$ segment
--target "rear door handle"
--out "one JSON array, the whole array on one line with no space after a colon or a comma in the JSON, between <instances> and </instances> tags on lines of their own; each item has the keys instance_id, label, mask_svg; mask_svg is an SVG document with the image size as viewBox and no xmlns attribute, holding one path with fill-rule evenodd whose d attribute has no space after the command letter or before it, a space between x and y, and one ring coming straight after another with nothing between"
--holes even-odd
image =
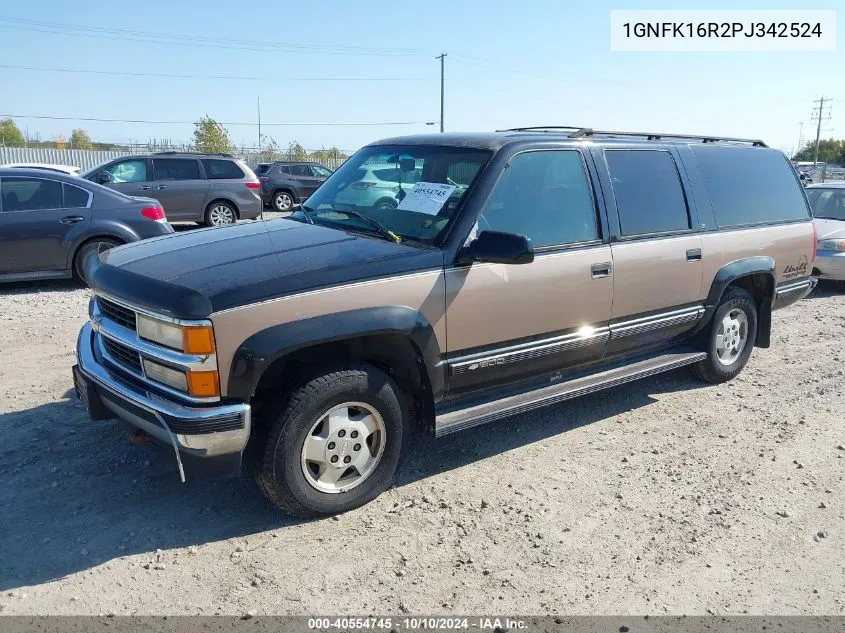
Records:
<instances>
[{"instance_id":1,"label":"rear door handle","mask_svg":"<svg viewBox=\"0 0 845 633\"><path fill-rule=\"evenodd\" d=\"M151 190L152 187L149 185L139 185L138 188L140 190L145 190L143 191L150 190Z\"/></svg>"},{"instance_id":2,"label":"rear door handle","mask_svg":"<svg viewBox=\"0 0 845 633\"><path fill-rule=\"evenodd\" d=\"M158 185L154 188L157 190L163 190L167 189L167 185Z\"/></svg>"},{"instance_id":3,"label":"rear door handle","mask_svg":"<svg viewBox=\"0 0 845 633\"><path fill-rule=\"evenodd\" d=\"M597 263L591 266L591 274L593 279L596 279L610 277L612 269L611 263L607 262Z\"/></svg>"},{"instance_id":4,"label":"rear door handle","mask_svg":"<svg viewBox=\"0 0 845 633\"><path fill-rule=\"evenodd\" d=\"M84 221L84 218L81 216L66 216L60 219L61 223L66 224L73 224Z\"/></svg>"},{"instance_id":5,"label":"rear door handle","mask_svg":"<svg viewBox=\"0 0 845 633\"><path fill-rule=\"evenodd\" d=\"M686 258L688 262L701 261L702 259L702 251L700 247L695 249L688 249L686 252Z\"/></svg>"}]
</instances>

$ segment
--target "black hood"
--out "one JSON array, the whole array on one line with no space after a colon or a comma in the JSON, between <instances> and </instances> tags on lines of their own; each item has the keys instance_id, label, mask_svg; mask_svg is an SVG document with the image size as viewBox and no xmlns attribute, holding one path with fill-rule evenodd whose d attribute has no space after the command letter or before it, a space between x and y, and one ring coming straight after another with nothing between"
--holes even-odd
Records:
<instances>
[{"instance_id":1,"label":"black hood","mask_svg":"<svg viewBox=\"0 0 845 633\"><path fill-rule=\"evenodd\" d=\"M142 306L180 318L201 319L216 311L309 290L383 276L442 267L442 254L440 250L399 244L378 238L290 220L281 219L264 222L251 222L228 227L192 231L126 245L103 254L99 262L91 258L88 277L92 287Z\"/></svg>"}]
</instances>

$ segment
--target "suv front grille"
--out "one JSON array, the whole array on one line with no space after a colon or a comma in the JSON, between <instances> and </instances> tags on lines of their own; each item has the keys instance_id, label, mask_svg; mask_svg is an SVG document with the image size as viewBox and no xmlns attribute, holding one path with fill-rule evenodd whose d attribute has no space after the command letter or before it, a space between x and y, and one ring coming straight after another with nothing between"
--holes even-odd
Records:
<instances>
[{"instance_id":1,"label":"suv front grille","mask_svg":"<svg viewBox=\"0 0 845 633\"><path fill-rule=\"evenodd\" d=\"M141 375L142 373L140 356L138 352L123 344L101 335L101 339L105 348L112 360L122 367L131 371L136 374Z\"/></svg>"},{"instance_id":2,"label":"suv front grille","mask_svg":"<svg viewBox=\"0 0 845 633\"><path fill-rule=\"evenodd\" d=\"M97 296L97 304L102 314L108 318L124 327L134 331L136 330L136 313L132 310L124 307L107 299Z\"/></svg>"}]
</instances>

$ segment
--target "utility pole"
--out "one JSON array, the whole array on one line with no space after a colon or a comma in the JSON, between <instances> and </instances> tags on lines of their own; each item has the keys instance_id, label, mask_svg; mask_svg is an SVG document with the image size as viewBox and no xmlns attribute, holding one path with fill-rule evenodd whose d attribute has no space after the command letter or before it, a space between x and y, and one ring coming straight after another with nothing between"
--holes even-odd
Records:
<instances>
[{"instance_id":1,"label":"utility pole","mask_svg":"<svg viewBox=\"0 0 845 633\"><path fill-rule=\"evenodd\" d=\"M814 101L814 103L819 103L818 107L813 108L813 116L811 117L817 121L817 129L815 147L814 168L816 163L818 163L820 136L821 134L821 126L823 119L828 122L830 119L830 113L825 120L824 117L824 110L826 106L829 112L830 109L830 105L825 106L825 102L829 103L833 99L822 97L818 100Z\"/></svg>"},{"instance_id":2,"label":"utility pole","mask_svg":"<svg viewBox=\"0 0 845 633\"><path fill-rule=\"evenodd\" d=\"M444 51L442 54L434 58L440 60L441 72L440 107L440 132L444 133L444 99L445 77L445 58L448 54Z\"/></svg>"},{"instance_id":3,"label":"utility pole","mask_svg":"<svg viewBox=\"0 0 845 633\"><path fill-rule=\"evenodd\" d=\"M260 95L257 99L257 103L258 125L258 144L257 144L259 155L261 151L261 145L262 141L261 136L261 120L260 99Z\"/></svg>"},{"instance_id":4,"label":"utility pole","mask_svg":"<svg viewBox=\"0 0 845 633\"><path fill-rule=\"evenodd\" d=\"M804 122L800 120L799 125L799 132L798 149L796 152L796 154L802 150L803 148L803 128Z\"/></svg>"}]
</instances>

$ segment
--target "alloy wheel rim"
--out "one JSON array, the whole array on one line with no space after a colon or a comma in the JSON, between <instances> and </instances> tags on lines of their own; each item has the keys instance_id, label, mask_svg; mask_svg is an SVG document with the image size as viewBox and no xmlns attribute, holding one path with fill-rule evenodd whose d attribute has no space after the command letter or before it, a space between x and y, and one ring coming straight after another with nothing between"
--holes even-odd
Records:
<instances>
[{"instance_id":1,"label":"alloy wheel rim","mask_svg":"<svg viewBox=\"0 0 845 633\"><path fill-rule=\"evenodd\" d=\"M218 205L213 207L210 214L211 223L216 226L222 226L232 224L234 223L234 213L229 207L222 205Z\"/></svg>"},{"instance_id":2,"label":"alloy wheel rim","mask_svg":"<svg viewBox=\"0 0 845 633\"><path fill-rule=\"evenodd\" d=\"M275 201L277 209L281 211L285 211L289 209L292 205L292 199L287 193L281 193L276 196Z\"/></svg>"},{"instance_id":3,"label":"alloy wheel rim","mask_svg":"<svg viewBox=\"0 0 845 633\"><path fill-rule=\"evenodd\" d=\"M348 491L364 483L372 474L380 462L384 451L386 436L386 428L382 416L370 405L359 402L347 402L333 407L321 416L308 432L301 450L301 467L307 482L320 492L334 494Z\"/></svg>"},{"instance_id":4,"label":"alloy wheel rim","mask_svg":"<svg viewBox=\"0 0 845 633\"><path fill-rule=\"evenodd\" d=\"M718 326L716 334L716 358L723 366L728 366L734 363L744 350L748 339L748 320L745 312L738 308L734 308L723 317Z\"/></svg>"}]
</instances>

